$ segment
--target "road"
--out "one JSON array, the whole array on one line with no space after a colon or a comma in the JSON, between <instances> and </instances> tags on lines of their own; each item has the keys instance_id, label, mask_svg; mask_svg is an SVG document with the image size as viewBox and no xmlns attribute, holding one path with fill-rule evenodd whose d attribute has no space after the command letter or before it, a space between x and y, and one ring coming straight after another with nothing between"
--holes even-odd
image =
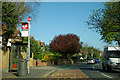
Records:
<instances>
[{"instance_id":1,"label":"road","mask_svg":"<svg viewBox=\"0 0 120 80\"><path fill-rule=\"evenodd\" d=\"M79 64L63 66L56 66L58 65L54 66L49 66L41 67L37 67L33 69L31 69L31 74L27 76L23 76L22 78L30 78L28 79L32 78L35 79L44 78L44 77L49 75L50 73L51 75L50 71L51 73L51 70L53 75L56 71L72 70L74 71L75 69L75 71L78 70L76 71L81 70L78 72L82 71L87 77L88 75L88 78L94 79L98 79L105 78L106 79L107 78L112 79L110 78L117 80L115 79L120 80L120 72L114 72L116 71L112 72L109 72L103 71L101 63L93 64L79 63ZM21 78L22 77L18 77L14 75L15 76L11 76L14 74L10 75L9 74L7 78L9 78L9 76L10 76L12 80L13 80L12 77L15 78L14 80ZM4 79L2 80L7 80L5 79ZM79 74L81 74L80 72Z\"/></svg>"},{"instance_id":2,"label":"road","mask_svg":"<svg viewBox=\"0 0 120 80\"><path fill-rule=\"evenodd\" d=\"M102 68L102 64L101 63L91 64L81 63L77 65L73 65L65 69L79 69L84 73L90 78L120 78L120 72L112 71L114 72L108 72L103 70Z\"/></svg>"}]
</instances>

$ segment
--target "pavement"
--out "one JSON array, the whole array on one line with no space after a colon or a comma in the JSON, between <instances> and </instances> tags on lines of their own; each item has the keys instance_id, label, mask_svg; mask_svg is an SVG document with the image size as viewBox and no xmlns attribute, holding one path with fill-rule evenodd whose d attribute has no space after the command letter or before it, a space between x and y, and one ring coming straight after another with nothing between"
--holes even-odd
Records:
<instances>
[{"instance_id":1,"label":"pavement","mask_svg":"<svg viewBox=\"0 0 120 80\"><path fill-rule=\"evenodd\" d=\"M59 65L56 65L52 66L41 66L33 68L30 69L30 74L25 76L20 76L22 77L18 76L17 72L13 72L3 73L2 76L3 79L13 78L17 79L18 78L72 78L70 79L75 78L88 78L88 76L87 76L79 69L70 69L68 68L74 66L72 65L61 65L57 66ZM76 65L78 64L73 64Z\"/></svg>"},{"instance_id":2,"label":"pavement","mask_svg":"<svg viewBox=\"0 0 120 80\"><path fill-rule=\"evenodd\" d=\"M18 76L18 75L17 71L5 73L2 73L2 78L41 78L46 74L52 70L58 69L60 67L50 66L38 66L40 67L31 68L30 70L30 74L29 74L25 76Z\"/></svg>"}]
</instances>

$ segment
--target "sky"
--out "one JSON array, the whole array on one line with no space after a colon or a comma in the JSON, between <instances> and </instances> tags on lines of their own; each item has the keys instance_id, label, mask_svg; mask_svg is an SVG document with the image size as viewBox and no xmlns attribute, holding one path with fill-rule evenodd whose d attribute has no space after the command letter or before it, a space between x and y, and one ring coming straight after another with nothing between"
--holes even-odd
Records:
<instances>
[{"instance_id":1,"label":"sky","mask_svg":"<svg viewBox=\"0 0 120 80\"><path fill-rule=\"evenodd\" d=\"M33 35L36 40L40 40L42 42L46 42L44 43L49 44L54 37L59 35L60 34L66 34L70 33L75 34L80 38L80 42L81 41L88 44L89 46L93 46L98 49L103 50L104 46L108 44L104 43L106 42L100 41L101 36L100 35L100 34L89 29L86 23L91 12L90 10L95 10L99 8L103 7L103 2L41 2L39 7L38 10L36 19L32 21L31 19L31 30L30 34L32 37Z\"/></svg>"}]
</instances>

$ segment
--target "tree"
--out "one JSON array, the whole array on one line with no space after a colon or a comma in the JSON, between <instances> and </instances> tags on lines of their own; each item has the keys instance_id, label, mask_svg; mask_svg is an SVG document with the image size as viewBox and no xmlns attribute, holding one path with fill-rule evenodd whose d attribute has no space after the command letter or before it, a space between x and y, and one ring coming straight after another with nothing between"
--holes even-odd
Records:
<instances>
[{"instance_id":1,"label":"tree","mask_svg":"<svg viewBox=\"0 0 120 80\"><path fill-rule=\"evenodd\" d=\"M35 37L31 37L30 40L31 47L30 48L30 54L34 53L34 59L42 59L42 50L40 44L33 38ZM26 46L22 46L22 52L26 52L28 47ZM22 40L25 42L27 42L28 38L26 37Z\"/></svg>"},{"instance_id":2,"label":"tree","mask_svg":"<svg viewBox=\"0 0 120 80\"><path fill-rule=\"evenodd\" d=\"M34 53L34 58L37 59L42 59L42 50L40 44L33 38L31 38L30 41L30 43L34 46L30 47L30 52L33 53Z\"/></svg>"},{"instance_id":3,"label":"tree","mask_svg":"<svg viewBox=\"0 0 120 80\"><path fill-rule=\"evenodd\" d=\"M73 65L73 60L71 58L73 54L78 53L80 52L81 44L80 46L79 40L80 40L78 36L74 34L60 35L62 34L59 35L55 37L54 38L51 42L50 45L50 49L54 50L55 51L60 53L61 55L62 53L63 58L67 58L71 60L71 61Z\"/></svg>"},{"instance_id":4,"label":"tree","mask_svg":"<svg viewBox=\"0 0 120 80\"><path fill-rule=\"evenodd\" d=\"M33 12L34 8L33 6L35 3L32 4L24 2L2 2L2 32L3 42L3 46L5 49L9 38L12 38L14 33L17 29L17 27L21 22L24 18L30 14L33 14L34 10Z\"/></svg>"},{"instance_id":5,"label":"tree","mask_svg":"<svg viewBox=\"0 0 120 80\"><path fill-rule=\"evenodd\" d=\"M93 58L91 57L95 58L99 58L100 57L99 54L99 50L91 46L86 46L88 47L82 47L81 52L84 58L86 54L88 57L89 58ZM93 56L90 55L93 54Z\"/></svg>"},{"instance_id":6,"label":"tree","mask_svg":"<svg viewBox=\"0 0 120 80\"><path fill-rule=\"evenodd\" d=\"M104 7L99 9L95 10L92 11L92 15L89 16L89 21L88 19L87 23L90 29L94 30L99 33L100 33L101 37L102 35L101 40L103 40L108 43L112 43L113 41L117 41L118 45L120 45L120 2L106 2L104 5Z\"/></svg>"},{"instance_id":7,"label":"tree","mask_svg":"<svg viewBox=\"0 0 120 80\"><path fill-rule=\"evenodd\" d=\"M49 45L46 44L44 47L45 51L49 51Z\"/></svg>"}]
</instances>

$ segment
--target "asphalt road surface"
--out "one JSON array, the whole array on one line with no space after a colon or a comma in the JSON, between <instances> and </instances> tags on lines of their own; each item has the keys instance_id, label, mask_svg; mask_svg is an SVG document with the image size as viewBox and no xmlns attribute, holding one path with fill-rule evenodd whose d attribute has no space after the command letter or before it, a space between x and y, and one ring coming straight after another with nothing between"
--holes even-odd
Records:
<instances>
[{"instance_id":1,"label":"asphalt road surface","mask_svg":"<svg viewBox=\"0 0 120 80\"><path fill-rule=\"evenodd\" d=\"M69 69L79 69L83 71L81 72L83 72L90 78L109 78L116 79L120 79L120 72L115 71L109 72L103 70L102 68L102 64L101 63L91 64L81 63L78 65L74 65L68 68Z\"/></svg>"}]
</instances>

